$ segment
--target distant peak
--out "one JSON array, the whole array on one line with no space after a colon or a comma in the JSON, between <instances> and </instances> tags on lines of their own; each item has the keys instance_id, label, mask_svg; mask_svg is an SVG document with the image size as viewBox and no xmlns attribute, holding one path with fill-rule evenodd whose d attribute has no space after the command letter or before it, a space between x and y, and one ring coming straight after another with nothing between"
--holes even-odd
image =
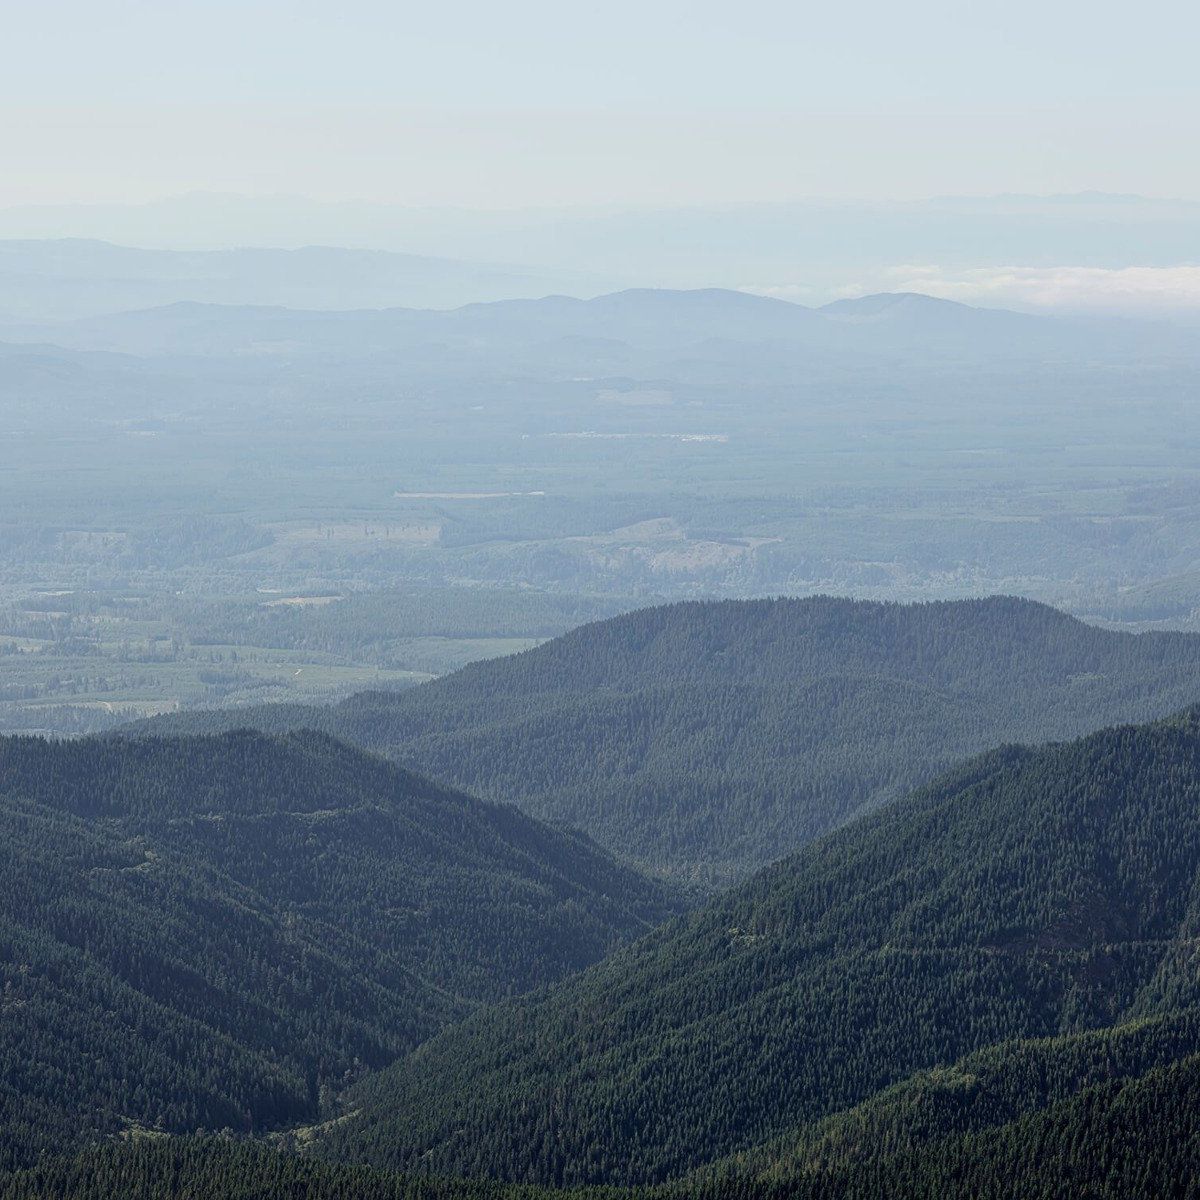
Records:
<instances>
[{"instance_id":1,"label":"distant peak","mask_svg":"<svg viewBox=\"0 0 1200 1200\"><path fill-rule=\"evenodd\" d=\"M900 307L925 307L962 310L972 310L974 306L917 292L884 292L835 301L821 307L818 311L834 315L848 315L869 316Z\"/></svg>"}]
</instances>

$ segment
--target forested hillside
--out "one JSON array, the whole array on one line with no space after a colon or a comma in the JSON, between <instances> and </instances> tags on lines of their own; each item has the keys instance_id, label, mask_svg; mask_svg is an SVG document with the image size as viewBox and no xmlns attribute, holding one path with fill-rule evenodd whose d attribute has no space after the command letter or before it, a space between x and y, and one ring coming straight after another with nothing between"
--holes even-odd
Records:
<instances>
[{"instance_id":1,"label":"forested hillside","mask_svg":"<svg viewBox=\"0 0 1200 1200\"><path fill-rule=\"evenodd\" d=\"M1200 1103L1200 1060L1193 1057L1174 1067L1085 1091L1065 1102L979 1135L950 1136L906 1154L862 1145L854 1163L784 1181L749 1177L693 1178L681 1184L635 1189L593 1188L565 1191L487 1181L398 1175L345 1164L334 1164L218 1138L144 1139L90 1150L74 1158L52 1158L0 1180L0 1200L259 1200L282 1197L310 1200L573 1200L883 1200L1075 1200L1161 1200L1167 1196L1191 1197L1200 1173L1200 1137L1194 1116Z\"/></svg>"},{"instance_id":2,"label":"forested hillside","mask_svg":"<svg viewBox=\"0 0 1200 1200\"><path fill-rule=\"evenodd\" d=\"M1131 635L1095 628L1040 604L1011 598L902 605L822 598L689 603L647 609L585 626L526 653L472 665L456 674L401 694L361 694L331 709L277 708L184 714L149 723L150 730L314 725L395 757L413 768L495 799L512 800L529 813L581 827L612 851L645 867L709 887L737 879L860 813L923 783L965 756L1002 743L1074 736L1118 721L1147 719L1180 709L1200 697L1200 636L1180 634Z\"/></svg>"},{"instance_id":3,"label":"forested hillside","mask_svg":"<svg viewBox=\"0 0 1200 1200\"><path fill-rule=\"evenodd\" d=\"M479 1004L546 984L591 962L673 910L659 886L618 865L580 836L551 830L517 811L444 789L364 752L311 732L276 738L245 732L212 737L60 742L22 737L0 741L0 1166L132 1126L181 1133L201 1128L249 1132L318 1118L334 1096L365 1070L380 1067Z\"/></svg>"},{"instance_id":4,"label":"forested hillside","mask_svg":"<svg viewBox=\"0 0 1200 1200\"><path fill-rule=\"evenodd\" d=\"M842 1173L845 1195L871 1195L863 1155L897 1155L910 1180L958 1179L960 1168L1000 1174L1010 1150L1035 1158L1044 1139L1060 1173L1082 1158L1075 1136L1101 1140L1120 1126L1121 1106L1157 1108L1145 1121L1149 1139L1181 1126L1174 1088L1195 1089L1200 996L1195 967L1200 917L1200 709L1158 724L1106 730L1071 743L989 752L902 801L828 836L698 911L668 924L542 997L511 1002L473 1016L355 1089L358 1115L323 1132L324 1152L392 1167L551 1184L663 1182L724 1159L724 1171L754 1179ZM1135 1149L1118 1138L1102 1148L1118 1157ZM1195 1135L1171 1154L1196 1155Z\"/></svg>"}]
</instances>

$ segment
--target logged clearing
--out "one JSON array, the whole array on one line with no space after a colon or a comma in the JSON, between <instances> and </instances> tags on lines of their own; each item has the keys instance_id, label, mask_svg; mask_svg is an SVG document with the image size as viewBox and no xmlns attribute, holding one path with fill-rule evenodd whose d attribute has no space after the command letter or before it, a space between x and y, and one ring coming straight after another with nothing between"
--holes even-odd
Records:
<instances>
[{"instance_id":1,"label":"logged clearing","mask_svg":"<svg viewBox=\"0 0 1200 1200\"><path fill-rule=\"evenodd\" d=\"M286 523L267 526L277 543L305 544L334 542L342 544L351 543L382 542L412 545L435 545L441 534L441 524L436 522L420 522L340 521L311 523Z\"/></svg>"},{"instance_id":2,"label":"logged clearing","mask_svg":"<svg viewBox=\"0 0 1200 1200\"><path fill-rule=\"evenodd\" d=\"M321 596L295 596L281 597L262 602L262 607L322 607L344 599L342 595L325 595Z\"/></svg>"}]
</instances>

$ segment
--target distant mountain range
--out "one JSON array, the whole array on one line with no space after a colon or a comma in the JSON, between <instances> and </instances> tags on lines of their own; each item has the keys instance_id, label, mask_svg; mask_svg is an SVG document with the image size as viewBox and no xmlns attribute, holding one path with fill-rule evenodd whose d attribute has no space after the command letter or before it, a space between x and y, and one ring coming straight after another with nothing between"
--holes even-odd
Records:
<instances>
[{"instance_id":1,"label":"distant mountain range","mask_svg":"<svg viewBox=\"0 0 1200 1200\"><path fill-rule=\"evenodd\" d=\"M340 309L393 307L450 308L473 302L568 291L589 294L605 290L605 279L578 272L530 269L395 252L311 245L293 249L249 248L185 251L135 248L95 240L72 238L57 240L0 240L0 321L41 321L74 319L188 301L229 305L261 305L308 309Z\"/></svg>"},{"instance_id":2,"label":"distant mountain range","mask_svg":"<svg viewBox=\"0 0 1200 1200\"><path fill-rule=\"evenodd\" d=\"M128 244L199 248L239 246L352 246L479 263L548 264L563 272L612 281L587 293L623 286L769 288L812 304L829 301L855 281L863 292L887 290L914 273L913 263L949 277L983 268L1156 268L1193 262L1200 233L1200 205L1193 201L1090 192L1071 195L950 196L901 201L816 199L745 204L486 210L416 208L362 201L322 202L296 196L259 197L205 193L178 195L145 204L33 206L0 210L0 237L28 239L87 237ZM576 292L576 288L553 285L542 290Z\"/></svg>"},{"instance_id":3,"label":"distant mountain range","mask_svg":"<svg viewBox=\"0 0 1200 1200\"><path fill-rule=\"evenodd\" d=\"M1043 317L971 306L914 294L869 296L817 309L740 291L634 289L583 299L560 295L472 304L449 310L396 308L314 311L275 306L235 306L189 302L50 324L25 322L0 324L0 341L50 343L77 350L112 351L145 356L272 356L283 359L388 357L450 370L456 360L542 366L571 362L598 363L610 369L655 363L662 366L679 357L740 358L749 350L765 359L797 363L831 357L848 361L871 355L988 358L1098 358L1158 355L1193 357L1199 352L1189 332L1164 323Z\"/></svg>"},{"instance_id":4,"label":"distant mountain range","mask_svg":"<svg viewBox=\"0 0 1200 1200\"><path fill-rule=\"evenodd\" d=\"M174 714L139 725L139 730L198 731L251 725L274 730L312 726L388 754L422 772L585 830L609 849L641 865L708 888L745 875L852 817L894 798L965 756L1004 742L1070 736L1117 721L1165 715L1200 696L1200 634L1124 634L1095 628L1041 604L1010 598L904 605L821 598L686 603L646 609L581 627L524 654L487 661L402 693L361 694L329 709L282 706Z\"/></svg>"}]
</instances>

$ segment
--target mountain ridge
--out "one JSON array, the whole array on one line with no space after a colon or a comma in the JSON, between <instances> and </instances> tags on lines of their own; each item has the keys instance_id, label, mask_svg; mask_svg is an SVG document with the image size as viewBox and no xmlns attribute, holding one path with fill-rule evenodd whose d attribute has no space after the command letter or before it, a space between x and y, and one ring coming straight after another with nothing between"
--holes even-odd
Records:
<instances>
[{"instance_id":1,"label":"mountain ridge","mask_svg":"<svg viewBox=\"0 0 1200 1200\"><path fill-rule=\"evenodd\" d=\"M561 294L477 302L450 308L393 306L326 309L273 305L228 305L193 299L49 324L0 324L0 340L49 342L76 349L112 350L145 355L182 354L219 355L244 352L267 337L299 342L289 353L376 355L419 350L429 339L460 345L474 354L529 355L559 339L607 339L625 344L628 353L680 354L708 344L751 344L835 356L929 352L992 355L1144 350L1147 335L1178 351L1184 344L1168 324L1148 332L1144 323L1025 314L911 294L878 294L816 308L753 292L722 288L680 289L630 288L584 298Z\"/></svg>"},{"instance_id":2,"label":"mountain ridge","mask_svg":"<svg viewBox=\"0 0 1200 1200\"><path fill-rule=\"evenodd\" d=\"M252 1134L316 1118L352 1078L391 1060L482 1003L540 986L584 965L680 907L661 887L618 866L583 838L439 786L328 737L302 732L276 738L243 730L210 738L74 740L0 738L0 994L6 1017L0 1024L0 1165L15 1166L48 1149L112 1135L129 1124L168 1133L227 1128Z\"/></svg>"}]
</instances>

